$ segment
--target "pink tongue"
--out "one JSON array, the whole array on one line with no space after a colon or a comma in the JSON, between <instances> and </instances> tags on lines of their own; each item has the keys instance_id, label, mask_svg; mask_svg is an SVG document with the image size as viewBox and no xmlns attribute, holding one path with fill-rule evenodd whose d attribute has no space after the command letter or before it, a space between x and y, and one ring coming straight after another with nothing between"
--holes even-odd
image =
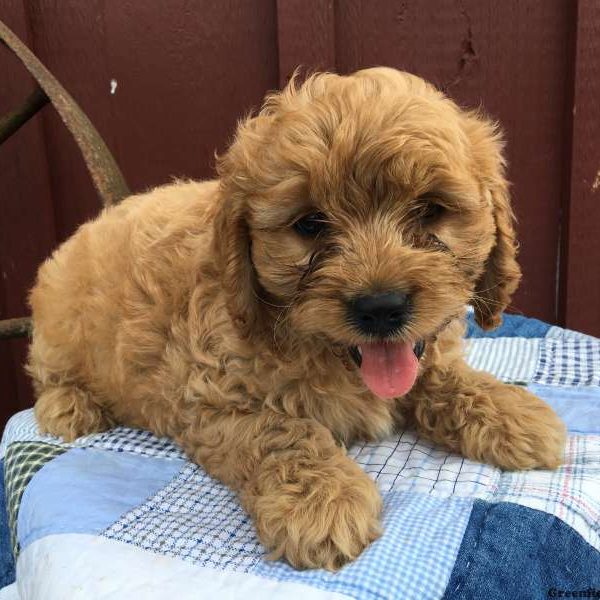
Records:
<instances>
[{"instance_id":1,"label":"pink tongue","mask_svg":"<svg viewBox=\"0 0 600 600\"><path fill-rule=\"evenodd\" d=\"M412 387L416 379L418 367L418 360L414 353L412 343L372 343L361 345L362 356L361 373L364 382L373 393L383 399L388 399L405 395Z\"/></svg>"}]
</instances>

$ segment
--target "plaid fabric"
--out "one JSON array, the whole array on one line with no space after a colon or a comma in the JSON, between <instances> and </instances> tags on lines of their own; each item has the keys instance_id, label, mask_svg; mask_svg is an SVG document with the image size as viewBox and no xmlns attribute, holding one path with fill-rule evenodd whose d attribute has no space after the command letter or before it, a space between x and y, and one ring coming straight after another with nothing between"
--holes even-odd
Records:
<instances>
[{"instance_id":1,"label":"plaid fabric","mask_svg":"<svg viewBox=\"0 0 600 600\"><path fill-rule=\"evenodd\" d=\"M175 556L202 566L246 572L251 570L265 553L257 539L252 522L237 500L235 494L222 484L212 479L199 467L193 464L187 464L173 481L142 505L126 514L103 533L105 537L133 544L147 550L170 556Z\"/></svg>"},{"instance_id":2,"label":"plaid fabric","mask_svg":"<svg viewBox=\"0 0 600 600\"><path fill-rule=\"evenodd\" d=\"M545 339L541 346L541 352L537 368L533 377L534 382L543 384L569 386L600 386L600 340L586 336L563 339Z\"/></svg>"},{"instance_id":3,"label":"plaid fabric","mask_svg":"<svg viewBox=\"0 0 600 600\"><path fill-rule=\"evenodd\" d=\"M578 435L569 437L566 449L564 465L555 471L528 471L503 473L497 491L492 498L494 502L512 502L553 514L575 529L587 542L600 551L600 435Z\"/></svg>"},{"instance_id":4,"label":"plaid fabric","mask_svg":"<svg viewBox=\"0 0 600 600\"><path fill-rule=\"evenodd\" d=\"M4 474L8 516L12 547L14 556L18 555L18 548L16 532L18 511L25 488L36 473L47 463L66 451L66 449L50 444L26 442L17 442L10 445L5 457L5 469Z\"/></svg>"},{"instance_id":5,"label":"plaid fabric","mask_svg":"<svg viewBox=\"0 0 600 600\"><path fill-rule=\"evenodd\" d=\"M441 448L419 438L414 432L404 431L397 437L379 443L359 444L349 449L348 453L377 483L382 493L393 491L403 491L417 492L442 498L455 497L486 498L496 489L500 476L500 471L490 466L465 459L457 455L450 454Z\"/></svg>"},{"instance_id":6,"label":"plaid fabric","mask_svg":"<svg viewBox=\"0 0 600 600\"><path fill-rule=\"evenodd\" d=\"M494 339L480 338L467 340L465 344L466 358L468 364L473 368L491 373L504 382L525 384L531 380L537 368L542 340L534 338L507 337Z\"/></svg>"}]
</instances>

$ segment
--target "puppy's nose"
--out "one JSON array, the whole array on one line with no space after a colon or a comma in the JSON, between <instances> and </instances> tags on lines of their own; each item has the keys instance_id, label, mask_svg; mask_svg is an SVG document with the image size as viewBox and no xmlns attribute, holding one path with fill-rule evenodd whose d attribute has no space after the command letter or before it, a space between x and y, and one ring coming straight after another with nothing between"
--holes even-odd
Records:
<instances>
[{"instance_id":1,"label":"puppy's nose","mask_svg":"<svg viewBox=\"0 0 600 600\"><path fill-rule=\"evenodd\" d=\"M400 292L389 292L372 295L364 295L356 297L349 302L348 306L350 319L361 333L380 336L384 337L396 332L407 322L411 308L410 295Z\"/></svg>"}]
</instances>

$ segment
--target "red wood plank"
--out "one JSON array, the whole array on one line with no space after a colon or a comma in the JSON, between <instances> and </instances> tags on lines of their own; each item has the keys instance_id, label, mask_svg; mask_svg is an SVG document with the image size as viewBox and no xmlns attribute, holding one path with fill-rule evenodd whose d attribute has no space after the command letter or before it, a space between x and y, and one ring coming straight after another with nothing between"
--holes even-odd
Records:
<instances>
[{"instance_id":1,"label":"red wood plank","mask_svg":"<svg viewBox=\"0 0 600 600\"><path fill-rule=\"evenodd\" d=\"M0 319L24 316L28 312L26 302L27 293L33 283L39 263L48 255L55 243L55 231L52 198L50 193L48 165L46 161L41 116L36 115L0 147ZM27 344L25 340L0 341L0 429L9 415L31 404L33 399L29 381L23 371ZM0 71L2 78L0 89L0 113L4 114L19 105L34 88L34 83L26 70L11 52L0 45ZM11 0L4 3L1 17L8 26L27 43L31 43L26 13L21 0Z\"/></svg>"},{"instance_id":2,"label":"red wood plank","mask_svg":"<svg viewBox=\"0 0 600 600\"><path fill-rule=\"evenodd\" d=\"M570 3L559 0L506 0L499 2L492 0L449 0L401 2L390 1L347 0L336 4L336 61L341 73L368 66L387 65L414 72L445 88L462 106L482 106L504 126L508 143L509 177L513 183L514 206L519 220L519 232L524 280L513 301L513 310L553 322L557 316L556 297L558 241L566 129L564 119L567 84L569 31L571 15Z\"/></svg>"},{"instance_id":3,"label":"red wood plank","mask_svg":"<svg viewBox=\"0 0 600 600\"><path fill-rule=\"evenodd\" d=\"M11 415L19 410L20 406L18 392L16 368L14 364L11 344L5 340L0 342L0 432L2 431L6 422ZM0 314L4 315L5 311L4 304L4 287L2 284L4 280L0 278Z\"/></svg>"},{"instance_id":4,"label":"red wood plank","mask_svg":"<svg viewBox=\"0 0 600 600\"><path fill-rule=\"evenodd\" d=\"M43 1L28 4L33 40L33 49L38 57L77 101L98 130L113 153L116 149L116 141L112 125L105 37L104 4L101 0L90 0L84 3L67 1L61 2L61 10L57 10L54 2ZM95 215L101 209L101 202L94 188L78 146L56 112L50 109L43 115L44 127L59 241L63 241L83 222Z\"/></svg>"},{"instance_id":5,"label":"red wood plank","mask_svg":"<svg viewBox=\"0 0 600 600\"><path fill-rule=\"evenodd\" d=\"M167 182L172 176L205 178L214 176L214 152L223 150L234 131L237 120L261 102L265 92L278 86L277 40L277 19L275 3L270 0L230 0L218 2L178 0L162 3L127 0L111 6L104 14L109 77L117 82L116 93L110 97L113 118L112 126L116 132L119 162L132 188L137 190ZM78 0L68 1L78 5Z\"/></svg>"},{"instance_id":6,"label":"red wood plank","mask_svg":"<svg viewBox=\"0 0 600 600\"><path fill-rule=\"evenodd\" d=\"M299 67L304 71L325 70L335 70L335 31L334 4L333 0L277 0L278 39L279 67L279 81L281 88L288 82L295 69Z\"/></svg>"},{"instance_id":7,"label":"red wood plank","mask_svg":"<svg viewBox=\"0 0 600 600\"><path fill-rule=\"evenodd\" d=\"M207 0L174 0L166 5L128 1L108 5L101 0L82 3L77 0L64 0L58 12L53 2L33 3L31 11L36 50L39 56L77 100L101 133L122 169L132 189L136 191L167 182L173 177L209 177L213 175L214 150L223 148L233 132L237 119L260 102L266 90L277 87L276 19L275 4L270 0L249 3L241 0L214 3ZM100 206L76 146L55 114L46 117L47 140L51 165L53 193L56 199L60 236L63 240L82 222L94 215Z\"/></svg>"},{"instance_id":8,"label":"red wood plank","mask_svg":"<svg viewBox=\"0 0 600 600\"><path fill-rule=\"evenodd\" d=\"M600 144L600 32L600 6L593 0L579 0L577 4L577 16L573 100L569 113L572 120L571 169L567 201L565 208L561 292L561 312L567 326L600 337Z\"/></svg>"}]
</instances>

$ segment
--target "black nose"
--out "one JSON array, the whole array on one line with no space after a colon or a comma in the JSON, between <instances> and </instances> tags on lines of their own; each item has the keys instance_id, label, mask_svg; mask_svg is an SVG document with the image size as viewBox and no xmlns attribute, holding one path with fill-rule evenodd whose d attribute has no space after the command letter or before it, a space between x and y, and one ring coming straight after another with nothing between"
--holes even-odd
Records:
<instances>
[{"instance_id":1,"label":"black nose","mask_svg":"<svg viewBox=\"0 0 600 600\"><path fill-rule=\"evenodd\" d=\"M359 296L350 301L348 305L350 319L354 325L361 333L380 336L387 336L396 332L407 322L411 308L410 295L400 292L390 292L380 294Z\"/></svg>"}]
</instances>

